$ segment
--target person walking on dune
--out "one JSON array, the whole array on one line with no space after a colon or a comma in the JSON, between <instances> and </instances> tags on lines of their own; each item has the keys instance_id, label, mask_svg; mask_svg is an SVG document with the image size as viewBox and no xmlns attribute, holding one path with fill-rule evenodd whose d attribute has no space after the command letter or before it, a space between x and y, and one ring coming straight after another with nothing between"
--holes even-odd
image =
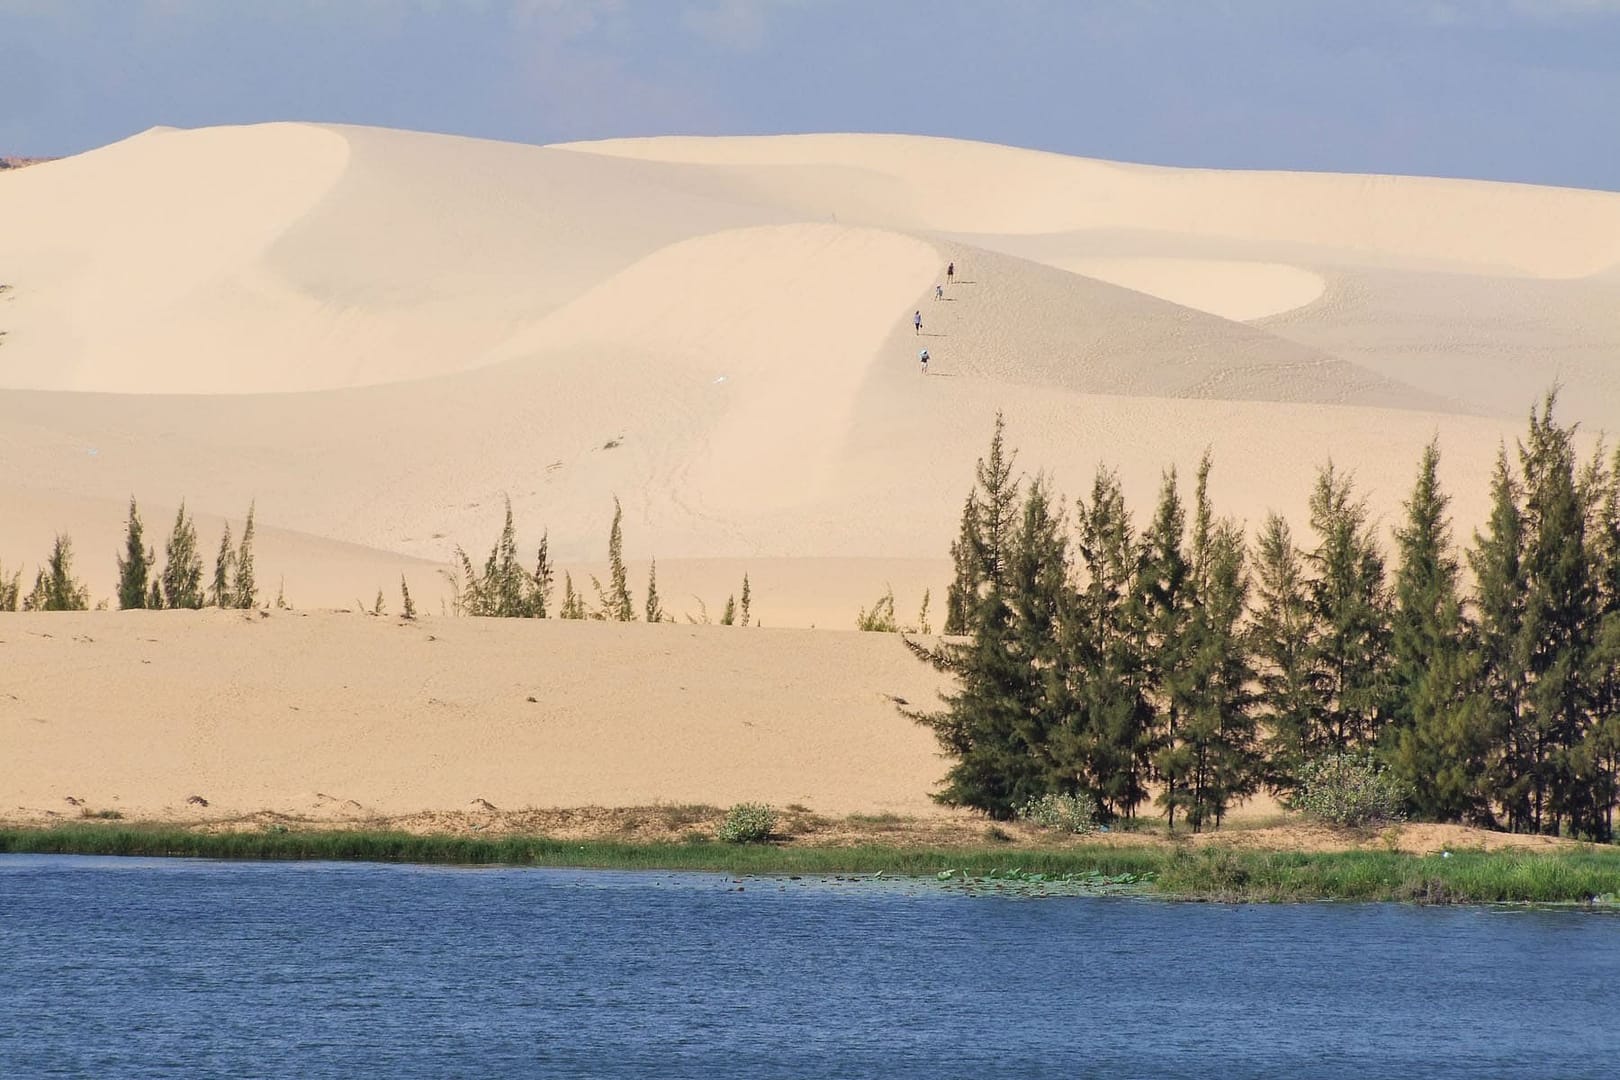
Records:
<instances>
[{"instance_id":1,"label":"person walking on dune","mask_svg":"<svg viewBox=\"0 0 1620 1080\"><path fill-rule=\"evenodd\" d=\"M919 351L919 358L922 374L926 375L928 372L928 365L930 357L928 350L925 348Z\"/></svg>"},{"instance_id":2,"label":"person walking on dune","mask_svg":"<svg viewBox=\"0 0 1620 1080\"><path fill-rule=\"evenodd\" d=\"M943 299L943 286L939 284L936 284L935 291L935 300L938 301Z\"/></svg>"},{"instance_id":3,"label":"person walking on dune","mask_svg":"<svg viewBox=\"0 0 1620 1080\"><path fill-rule=\"evenodd\" d=\"M948 283L954 283L954 260L948 264L946 275Z\"/></svg>"},{"instance_id":4,"label":"person walking on dune","mask_svg":"<svg viewBox=\"0 0 1620 1080\"><path fill-rule=\"evenodd\" d=\"M922 323L922 317L919 309L914 312L914 333L920 335Z\"/></svg>"}]
</instances>

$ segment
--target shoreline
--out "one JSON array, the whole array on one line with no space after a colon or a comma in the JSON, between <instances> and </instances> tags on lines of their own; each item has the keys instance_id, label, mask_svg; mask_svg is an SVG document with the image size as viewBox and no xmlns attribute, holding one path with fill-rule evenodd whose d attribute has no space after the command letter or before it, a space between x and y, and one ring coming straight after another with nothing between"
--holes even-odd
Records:
<instances>
[{"instance_id":1,"label":"shoreline","mask_svg":"<svg viewBox=\"0 0 1620 1080\"><path fill-rule=\"evenodd\" d=\"M95 855L265 861L349 861L430 865L693 871L772 877L826 875L934 879L974 892L1012 891L1021 896L1128 893L1170 900L1236 902L1382 901L1427 904L1565 904L1620 911L1620 846L1568 845L1551 851L1465 850L1435 854L1413 854L1392 850L1317 851L1080 842L1064 848L1003 845L907 846L867 842L852 846L808 845L789 840L757 845L732 845L709 839L656 842L563 839L532 835L489 837L350 829L295 829L279 826L255 832L195 832L176 826L74 823L47 827L0 827L0 854Z\"/></svg>"}]
</instances>

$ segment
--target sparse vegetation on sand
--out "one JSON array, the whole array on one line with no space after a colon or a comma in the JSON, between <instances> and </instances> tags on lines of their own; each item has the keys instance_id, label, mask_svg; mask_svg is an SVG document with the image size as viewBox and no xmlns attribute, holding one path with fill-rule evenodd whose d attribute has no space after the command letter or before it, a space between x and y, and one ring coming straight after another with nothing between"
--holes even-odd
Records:
<instances>
[{"instance_id":1,"label":"sparse vegetation on sand","mask_svg":"<svg viewBox=\"0 0 1620 1080\"><path fill-rule=\"evenodd\" d=\"M756 875L871 875L935 878L993 893L998 881L1016 880L1026 885L1116 884L1127 874L1135 891L1168 899L1263 902L1334 899L1431 903L1570 903L1610 905L1620 904L1620 849L1575 845L1557 852L1459 851L1420 856L1391 851L1280 852L1226 847L1077 845L1063 848L937 846L910 847L869 844L845 847L729 843L707 838L678 843L640 843L568 840L528 836L481 837L361 831L305 831L278 826L263 831L210 833L171 828L77 823L48 829L0 828L0 854L28 853L278 860L307 859L418 863L706 871Z\"/></svg>"}]
</instances>

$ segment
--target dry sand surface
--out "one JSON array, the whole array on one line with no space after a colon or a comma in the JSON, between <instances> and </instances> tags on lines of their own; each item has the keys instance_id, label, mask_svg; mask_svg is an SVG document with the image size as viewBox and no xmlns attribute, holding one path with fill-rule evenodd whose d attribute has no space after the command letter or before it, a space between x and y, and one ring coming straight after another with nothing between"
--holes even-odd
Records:
<instances>
[{"instance_id":1,"label":"dry sand surface","mask_svg":"<svg viewBox=\"0 0 1620 1080\"><path fill-rule=\"evenodd\" d=\"M367 819L424 810L463 811L485 803L501 809L768 801L837 815L863 811L918 815L934 812L927 793L944 770L928 731L900 717L894 699L928 703L940 681L892 636L820 631L441 618L410 622L357 615L207 611L0 615L0 744L0 815L28 819L114 809L132 819L217 819L264 811L314 818Z\"/></svg>"},{"instance_id":2,"label":"dry sand surface","mask_svg":"<svg viewBox=\"0 0 1620 1080\"><path fill-rule=\"evenodd\" d=\"M1565 413L1596 431L1620 417L1620 194L1457 180L1154 168L933 138L859 135L644 139L538 147L359 127L271 124L195 130L157 129L79 156L0 173L0 563L29 577L57 531L70 531L94 598L110 596L127 499L139 495L156 544L181 500L198 515L204 549L257 505L260 585L302 609L349 607L407 578L423 609L441 610L440 569L457 544L487 550L509 497L529 553L548 529L551 551L580 584L600 568L615 495L638 588L652 556L672 612L713 615L749 574L756 615L770 627L845 627L891 583L906 620L931 588L937 615L961 502L999 409L1024 465L1078 496L1100 463L1116 467L1140 516L1166 467L1214 450L1216 503L1254 528L1274 508L1301 526L1313 470L1329 457L1354 472L1382 524L1394 522L1423 444L1438 435L1460 532L1482 519L1491 459L1547 385L1563 382ZM647 639L697 643L680 668L636 653L637 633L600 627L445 628L438 653L495 634L510 674L465 687L520 683L525 633L577 664L559 722L514 760L572 763L495 781L504 755L480 752L527 713L452 713L377 692L369 714L339 708L344 671L415 692L421 633L359 620L274 618L216 641L197 616L92 620L86 654L147 627L179 665L194 638L234 653L227 717L174 690L168 711L123 715L143 706L90 669L46 695L18 645L7 644L0 686L67 724L97 700L121 710L98 730L202 767L232 747L255 767L214 794L233 807L286 808L319 792L376 809L458 808L474 797L546 805L767 796L819 810L925 808L932 747L877 703L886 679L919 679L897 648L833 636L803 691L770 690L770 650L748 658L757 698L726 697L724 635ZM871 705L908 786L841 786L836 742L811 754L823 723L862 725L826 699L829 686ZM0 794L31 781L16 762L76 761L132 799L137 775L38 724L0 770ZM275 679L309 678L305 735L258 710L273 684L249 643L286 636ZM352 740L309 741L368 715L377 732L397 705L412 734L340 771L313 771ZM746 765L719 732L754 718L751 707L796 717L797 735ZM667 737L714 749L672 765L650 750L626 764L631 716L658 713ZM667 684L681 674L713 693L670 698ZM199 792L150 789L160 806Z\"/></svg>"}]
</instances>

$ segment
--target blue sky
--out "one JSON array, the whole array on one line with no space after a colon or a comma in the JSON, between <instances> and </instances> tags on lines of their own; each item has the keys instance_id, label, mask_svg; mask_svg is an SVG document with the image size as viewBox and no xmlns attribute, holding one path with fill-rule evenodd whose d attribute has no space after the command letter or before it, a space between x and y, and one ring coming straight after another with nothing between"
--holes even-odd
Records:
<instances>
[{"instance_id":1,"label":"blue sky","mask_svg":"<svg viewBox=\"0 0 1620 1080\"><path fill-rule=\"evenodd\" d=\"M1181 165L1416 173L1620 189L1620 0L534 0L0 0L0 153L67 154L159 124L186 126L285 119L345 121L534 142L637 134L898 131L965 137L1107 158Z\"/></svg>"}]
</instances>

